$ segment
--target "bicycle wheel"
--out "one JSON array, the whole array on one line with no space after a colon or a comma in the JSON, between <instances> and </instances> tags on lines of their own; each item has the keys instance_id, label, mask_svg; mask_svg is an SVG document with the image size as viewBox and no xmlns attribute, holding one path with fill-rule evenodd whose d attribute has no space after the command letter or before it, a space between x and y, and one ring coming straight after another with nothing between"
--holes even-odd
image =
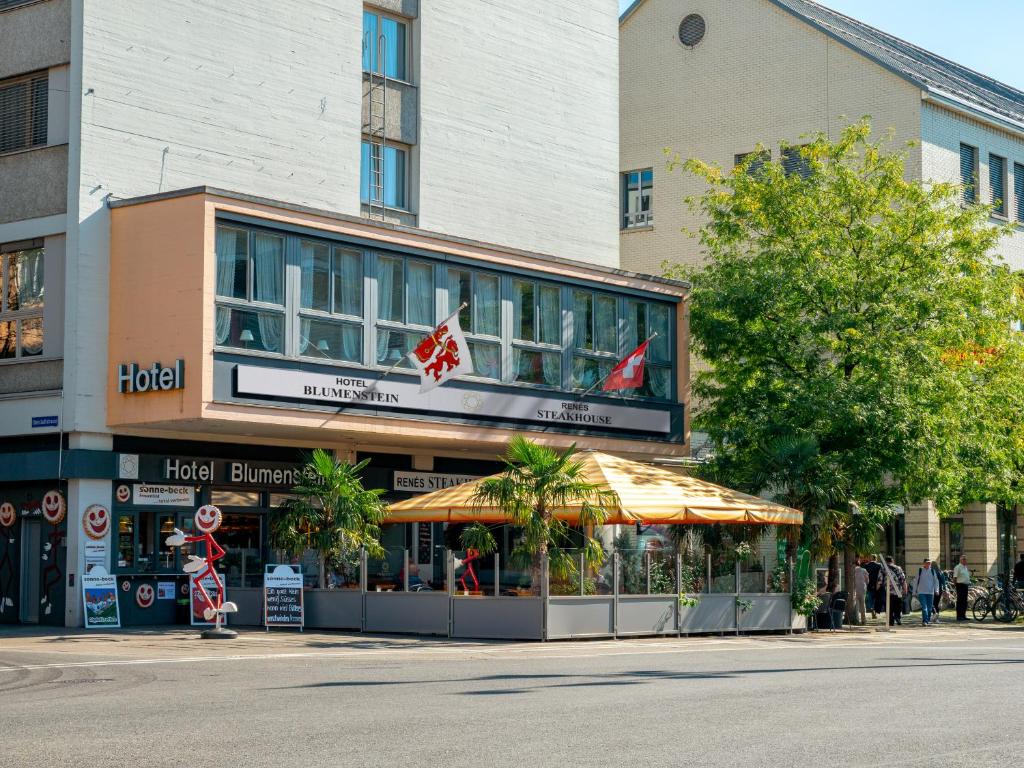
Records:
<instances>
[{"instance_id":1,"label":"bicycle wheel","mask_svg":"<svg viewBox=\"0 0 1024 768\"><path fill-rule=\"evenodd\" d=\"M1017 616L1017 606L1010 600L1002 598L996 601L992 607L993 618L998 621L1006 623L1013 622Z\"/></svg>"},{"instance_id":2,"label":"bicycle wheel","mask_svg":"<svg viewBox=\"0 0 1024 768\"><path fill-rule=\"evenodd\" d=\"M979 622L983 621L989 613L990 610L988 597L984 596L979 596L974 601L972 605L972 614L975 620Z\"/></svg>"}]
</instances>

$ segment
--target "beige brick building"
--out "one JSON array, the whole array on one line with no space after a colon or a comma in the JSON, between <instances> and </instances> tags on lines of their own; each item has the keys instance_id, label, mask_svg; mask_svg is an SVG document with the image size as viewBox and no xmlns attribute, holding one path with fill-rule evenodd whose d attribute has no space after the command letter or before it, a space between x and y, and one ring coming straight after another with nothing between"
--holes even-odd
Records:
<instances>
[{"instance_id":1,"label":"beige brick building","mask_svg":"<svg viewBox=\"0 0 1024 768\"><path fill-rule=\"evenodd\" d=\"M958 182L973 177L979 200L998 203L1002 219L1019 223L1017 232L1000 243L1000 255L1015 268L1024 268L1024 93L808 0L638 0L620 17L621 263L624 268L658 274L668 262L700 264L700 242L681 233L701 226L683 200L702 191L700 181L667 168L666 152L715 163L726 169L759 144L771 148L772 160L780 160L779 142L800 143L802 136L821 131L834 138L847 123L870 115L877 137L892 131L895 147L914 141L907 153L907 175L913 178ZM961 518L939 521L931 505L910 508L891 534L890 548L915 564L925 555L940 556L944 568L962 551L978 573L995 572L1002 515L992 504L971 505ZM1018 524L1018 538L1024 542L1024 525ZM693 436L694 450L700 451L699 435Z\"/></svg>"}]
</instances>

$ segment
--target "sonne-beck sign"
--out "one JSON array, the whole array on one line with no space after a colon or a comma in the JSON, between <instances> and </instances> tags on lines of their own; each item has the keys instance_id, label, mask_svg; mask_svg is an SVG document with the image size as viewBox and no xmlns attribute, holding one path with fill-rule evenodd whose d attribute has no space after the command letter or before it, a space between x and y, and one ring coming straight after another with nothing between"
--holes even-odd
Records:
<instances>
[{"instance_id":1,"label":"sonne-beck sign","mask_svg":"<svg viewBox=\"0 0 1024 768\"><path fill-rule=\"evenodd\" d=\"M239 395L245 395L355 406L405 409L440 413L468 417L483 417L531 422L552 426L616 429L644 432L668 433L670 429L670 411L562 399L531 395L462 389L447 385L422 394L418 383L386 379L382 380L240 365L237 369L236 388Z\"/></svg>"}]
</instances>

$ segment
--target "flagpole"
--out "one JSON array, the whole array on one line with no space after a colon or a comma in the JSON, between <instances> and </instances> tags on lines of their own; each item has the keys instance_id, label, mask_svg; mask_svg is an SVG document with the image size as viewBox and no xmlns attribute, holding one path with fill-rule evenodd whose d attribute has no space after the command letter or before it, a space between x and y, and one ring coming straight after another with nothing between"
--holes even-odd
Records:
<instances>
[{"instance_id":1,"label":"flagpole","mask_svg":"<svg viewBox=\"0 0 1024 768\"><path fill-rule=\"evenodd\" d=\"M581 398L585 397L605 381L611 375L612 371L609 371L606 375L592 385L579 396ZM649 342L659 335L658 332L655 331L643 342L638 347Z\"/></svg>"},{"instance_id":2,"label":"flagpole","mask_svg":"<svg viewBox=\"0 0 1024 768\"><path fill-rule=\"evenodd\" d=\"M381 377L381 380L385 378L401 365L408 356L413 353L409 352L404 355L389 368L384 373ZM468 302L463 302L458 308L438 324L439 325L446 323L461 312L461 311L469 306ZM429 336L433 336L433 329L429 335ZM435 331L437 326L435 326Z\"/></svg>"}]
</instances>

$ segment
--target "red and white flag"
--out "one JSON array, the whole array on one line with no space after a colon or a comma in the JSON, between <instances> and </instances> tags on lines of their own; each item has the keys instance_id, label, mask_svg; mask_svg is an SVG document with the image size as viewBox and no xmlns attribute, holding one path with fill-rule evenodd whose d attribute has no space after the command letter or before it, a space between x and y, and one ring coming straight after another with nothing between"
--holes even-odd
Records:
<instances>
[{"instance_id":1,"label":"red and white flag","mask_svg":"<svg viewBox=\"0 0 1024 768\"><path fill-rule=\"evenodd\" d=\"M458 311L442 323L416 346L409 356L421 377L421 393L427 392L446 382L455 376L473 373L470 351L458 321Z\"/></svg>"},{"instance_id":2,"label":"red and white flag","mask_svg":"<svg viewBox=\"0 0 1024 768\"><path fill-rule=\"evenodd\" d=\"M618 364L612 370L606 378L602 387L602 391L610 391L637 388L641 387L644 379L645 360L650 338L639 346Z\"/></svg>"}]
</instances>

